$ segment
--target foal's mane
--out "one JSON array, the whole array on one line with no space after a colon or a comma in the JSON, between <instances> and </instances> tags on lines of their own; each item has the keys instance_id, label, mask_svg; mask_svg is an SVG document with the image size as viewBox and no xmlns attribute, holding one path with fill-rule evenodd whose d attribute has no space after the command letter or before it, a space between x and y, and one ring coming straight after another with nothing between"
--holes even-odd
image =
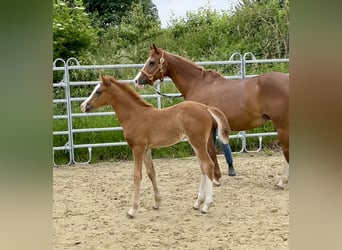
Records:
<instances>
[{"instance_id":1,"label":"foal's mane","mask_svg":"<svg viewBox=\"0 0 342 250\"><path fill-rule=\"evenodd\" d=\"M130 96L132 99L142 106L147 107L153 107L152 104L151 104L147 102L138 95L132 88L128 86L128 84L118 81L118 80L111 76L107 76L110 81L115 85L117 86Z\"/></svg>"}]
</instances>

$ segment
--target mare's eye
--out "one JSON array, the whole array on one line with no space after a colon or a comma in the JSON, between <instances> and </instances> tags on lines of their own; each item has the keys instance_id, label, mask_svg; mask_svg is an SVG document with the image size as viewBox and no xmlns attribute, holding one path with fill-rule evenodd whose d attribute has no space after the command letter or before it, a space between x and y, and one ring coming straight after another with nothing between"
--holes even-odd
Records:
<instances>
[{"instance_id":1,"label":"mare's eye","mask_svg":"<svg viewBox=\"0 0 342 250\"><path fill-rule=\"evenodd\" d=\"M152 66L156 63L154 61L150 61L149 64L151 66Z\"/></svg>"},{"instance_id":2,"label":"mare's eye","mask_svg":"<svg viewBox=\"0 0 342 250\"><path fill-rule=\"evenodd\" d=\"M96 95L100 95L101 93L100 89L99 91L98 89L95 93Z\"/></svg>"}]
</instances>

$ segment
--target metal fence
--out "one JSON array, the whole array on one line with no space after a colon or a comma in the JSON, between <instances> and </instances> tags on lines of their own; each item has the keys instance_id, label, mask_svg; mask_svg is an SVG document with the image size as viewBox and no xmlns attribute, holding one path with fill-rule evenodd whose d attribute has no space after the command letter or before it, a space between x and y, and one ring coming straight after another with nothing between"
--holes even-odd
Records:
<instances>
[{"instance_id":1,"label":"metal fence","mask_svg":"<svg viewBox=\"0 0 342 250\"><path fill-rule=\"evenodd\" d=\"M67 130L61 131L53 131L53 136L67 136L67 142L63 145L53 146L53 163L56 167L54 156L56 151L65 151L68 155L69 160L66 165L85 163L89 163L92 158L92 148L99 147L110 147L128 145L125 141L105 143L98 143L78 144L74 143L74 135L78 133L112 131L121 131L123 127L85 128L79 129L73 127L73 118L77 117L106 116L114 116L115 112L76 113L72 113L72 102L81 102L88 97L71 97L71 87L80 86L96 85L99 81L70 81L70 70L78 71L83 70L99 70L112 69L116 70L129 69L136 69L136 72L142 68L144 64L126 64L104 65L80 65L76 58L70 58L66 61L57 58L53 63L53 71L61 71L63 74L59 82L53 82L54 89L61 91L64 98L53 99L53 104L64 104L65 110L63 114L54 114L52 119L62 119L66 121L67 125ZM219 65L237 65L238 69L238 73L233 76L223 76L228 79L239 79L256 76L246 74L246 68L247 64L280 63L288 63L290 59L267 59L257 60L253 54L249 52L244 54L236 53L232 54L228 61L218 61L196 62L195 63L202 66ZM262 150L262 138L266 136L276 136L278 132L258 133L246 133L246 131L241 131L236 134L230 135L230 139L234 139L241 140L241 148L239 152L256 152ZM77 162L75 158L75 149L84 148L88 149L88 159L83 162ZM246 140L250 137L259 137L259 147L255 150L248 150ZM153 98L157 99L157 108L162 108L161 98L166 98L156 93L155 94L141 95L144 99ZM133 79L124 80L120 80L127 83L133 83ZM169 96L176 96L180 93L168 93ZM166 78L164 82L171 82L171 79ZM157 84L157 90L160 91L160 86Z\"/></svg>"}]
</instances>

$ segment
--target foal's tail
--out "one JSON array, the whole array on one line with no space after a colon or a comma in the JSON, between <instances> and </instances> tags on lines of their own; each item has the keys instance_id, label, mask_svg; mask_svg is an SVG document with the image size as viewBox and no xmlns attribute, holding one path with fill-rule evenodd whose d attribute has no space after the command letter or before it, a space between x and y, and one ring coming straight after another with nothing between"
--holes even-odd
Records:
<instances>
[{"instance_id":1,"label":"foal's tail","mask_svg":"<svg viewBox=\"0 0 342 250\"><path fill-rule=\"evenodd\" d=\"M218 127L218 137L221 142L225 144L228 144L230 128L228 121L226 117L223 112L219 109L215 107L208 106L208 108L207 109L216 122Z\"/></svg>"}]
</instances>

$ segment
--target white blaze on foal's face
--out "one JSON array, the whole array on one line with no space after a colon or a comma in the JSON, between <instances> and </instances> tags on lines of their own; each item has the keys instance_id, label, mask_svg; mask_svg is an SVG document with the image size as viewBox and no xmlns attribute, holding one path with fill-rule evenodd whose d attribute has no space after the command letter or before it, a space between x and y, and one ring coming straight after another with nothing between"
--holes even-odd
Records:
<instances>
[{"instance_id":1,"label":"white blaze on foal's face","mask_svg":"<svg viewBox=\"0 0 342 250\"><path fill-rule=\"evenodd\" d=\"M86 106L89 101L93 98L96 93L96 91L100 88L100 84L97 84L92 92L86 100L80 105L81 109L82 112L86 112Z\"/></svg>"}]
</instances>

